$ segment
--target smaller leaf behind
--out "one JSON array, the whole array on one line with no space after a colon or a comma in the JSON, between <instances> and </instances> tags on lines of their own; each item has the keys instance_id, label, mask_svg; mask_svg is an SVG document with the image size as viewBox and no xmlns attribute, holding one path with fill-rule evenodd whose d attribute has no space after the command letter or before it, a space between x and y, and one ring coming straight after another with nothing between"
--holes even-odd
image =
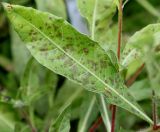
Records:
<instances>
[{"instance_id":1,"label":"smaller leaf behind","mask_svg":"<svg viewBox=\"0 0 160 132\"><path fill-rule=\"evenodd\" d=\"M56 120L55 122L53 119L53 124L51 126L49 130L49 132L69 132L70 128L70 119L71 115L70 110L70 106L67 106L59 116Z\"/></svg>"},{"instance_id":2,"label":"smaller leaf behind","mask_svg":"<svg viewBox=\"0 0 160 132\"><path fill-rule=\"evenodd\" d=\"M145 27L141 30L136 32L128 41L124 50L123 53L121 60L121 64L124 66L128 67L128 68L134 63L136 63L136 65L134 69L131 74L135 72L142 64L143 63L145 62L145 58L144 58L148 53L147 47L152 47L151 51L152 50L153 50L159 45L160 37L160 24L151 24ZM131 69L127 69L129 70Z\"/></svg>"},{"instance_id":3,"label":"smaller leaf behind","mask_svg":"<svg viewBox=\"0 0 160 132\"><path fill-rule=\"evenodd\" d=\"M97 105L96 98L95 94L87 92L86 96L85 96L82 104L80 110L81 108L80 114L80 118L78 126L78 132L88 132L89 127L91 127L91 125L95 119L96 119L98 114L98 110Z\"/></svg>"}]
</instances>

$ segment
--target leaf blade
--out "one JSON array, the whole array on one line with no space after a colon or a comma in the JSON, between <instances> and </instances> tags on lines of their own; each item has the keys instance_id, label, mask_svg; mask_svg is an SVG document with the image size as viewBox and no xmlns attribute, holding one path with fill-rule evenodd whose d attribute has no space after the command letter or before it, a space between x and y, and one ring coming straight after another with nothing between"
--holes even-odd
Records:
<instances>
[{"instance_id":1,"label":"leaf blade","mask_svg":"<svg viewBox=\"0 0 160 132\"><path fill-rule=\"evenodd\" d=\"M121 88L115 89L111 85L113 80L109 80L110 76L117 75L117 70L112 63L110 59L103 49L95 42L91 40L86 36L78 32L73 28L67 22L60 18L52 15L48 13L44 13L33 9L20 6L16 5L10 5L4 4L5 9L7 12L9 18L22 39L26 44L32 55L43 65L53 71L68 78L69 79L86 87L88 90L101 93L102 91L108 99L109 103L115 104L121 107L126 109L151 123L152 125L152 120L146 115L144 113L139 107L135 101L128 93L126 88L122 84Z\"/></svg>"}]
</instances>

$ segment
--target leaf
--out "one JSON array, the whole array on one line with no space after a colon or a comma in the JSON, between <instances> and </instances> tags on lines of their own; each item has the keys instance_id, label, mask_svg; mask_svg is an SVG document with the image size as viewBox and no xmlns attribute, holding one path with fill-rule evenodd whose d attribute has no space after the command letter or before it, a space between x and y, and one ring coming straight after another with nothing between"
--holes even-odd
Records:
<instances>
[{"instance_id":1,"label":"leaf","mask_svg":"<svg viewBox=\"0 0 160 132\"><path fill-rule=\"evenodd\" d=\"M87 92L79 85L76 85L78 84L71 82L73 81L66 80L66 81L60 89L61 90L59 90L54 103L55 103L54 106L54 110L56 109L60 112L70 104L71 104L72 116L74 118L78 117L80 112L79 107L81 105L82 101L81 101L84 94L86 94L83 92Z\"/></svg>"},{"instance_id":2,"label":"leaf","mask_svg":"<svg viewBox=\"0 0 160 132\"><path fill-rule=\"evenodd\" d=\"M145 99L150 99L152 95L152 92L150 87L149 80L148 79L144 79L139 81L134 82L134 83L129 89L129 90L133 97L136 97L134 98L138 101L141 101Z\"/></svg>"},{"instance_id":3,"label":"leaf","mask_svg":"<svg viewBox=\"0 0 160 132\"><path fill-rule=\"evenodd\" d=\"M131 71L134 72L143 64L145 60L144 59L149 50L146 49L150 49L152 46L152 50L153 50L159 45L160 35L160 24L150 24L141 30L137 32L129 39L123 52L123 55L121 60L121 64L124 66L129 67L134 63L136 63L135 69L133 66L132 68L134 68L134 70Z\"/></svg>"},{"instance_id":4,"label":"leaf","mask_svg":"<svg viewBox=\"0 0 160 132\"><path fill-rule=\"evenodd\" d=\"M65 20L67 18L66 13L65 5L63 0L35 0L36 4L37 4L37 8L42 11L46 11L58 16L63 17Z\"/></svg>"},{"instance_id":5,"label":"leaf","mask_svg":"<svg viewBox=\"0 0 160 132\"><path fill-rule=\"evenodd\" d=\"M111 126L108 112L107 104L105 100L103 95L101 94L102 95L98 96L97 97L99 108L99 112L100 110L101 116L102 118L107 131L108 132L112 131L111 130Z\"/></svg>"},{"instance_id":6,"label":"leaf","mask_svg":"<svg viewBox=\"0 0 160 132\"><path fill-rule=\"evenodd\" d=\"M70 128L70 107L68 107L70 106L66 107L56 120L51 126L49 130L49 132L69 132Z\"/></svg>"},{"instance_id":7,"label":"leaf","mask_svg":"<svg viewBox=\"0 0 160 132\"><path fill-rule=\"evenodd\" d=\"M30 127L28 125L20 124L22 123L18 123L15 125L14 132L29 132L30 131Z\"/></svg>"},{"instance_id":8,"label":"leaf","mask_svg":"<svg viewBox=\"0 0 160 132\"><path fill-rule=\"evenodd\" d=\"M24 45L22 41L19 37L17 33L14 30L12 26L10 29L11 38L11 42L12 54L13 58L14 70L16 74L17 74L19 78L21 77L24 71L25 65L26 65L28 61L31 56L28 50L25 45Z\"/></svg>"},{"instance_id":9,"label":"leaf","mask_svg":"<svg viewBox=\"0 0 160 132\"><path fill-rule=\"evenodd\" d=\"M23 41L25 42L27 47L30 51L33 56L43 65L56 73L62 75L75 82L83 86L91 91L102 93L103 92L108 102L116 105L126 109L151 123L152 123L149 117L144 114L130 94L127 91L126 87L122 84L117 87L112 87L115 80L112 80L113 75L119 82L119 77L118 73L117 68L115 68L107 54L98 44L90 39L86 36L78 32L69 24L61 18L55 16L48 13L44 13L33 9L20 6L16 5L12 5L4 4L5 9L10 20ZM122 83L122 79L120 82Z\"/></svg>"},{"instance_id":10,"label":"leaf","mask_svg":"<svg viewBox=\"0 0 160 132\"><path fill-rule=\"evenodd\" d=\"M146 64L146 67L147 71L150 84L151 88L154 89L154 90L156 94L156 96L159 96L158 98L160 98L160 90L159 91L160 83L160 68L159 70L160 64L160 52L157 54L150 50L147 52L151 52L150 53L146 55L146 62L145 60Z\"/></svg>"},{"instance_id":11,"label":"leaf","mask_svg":"<svg viewBox=\"0 0 160 132\"><path fill-rule=\"evenodd\" d=\"M12 122L11 123L9 119L4 116L3 117L3 113L0 113L0 123L1 121L0 126L0 130L4 132L13 132L14 128L14 124Z\"/></svg>"},{"instance_id":12,"label":"leaf","mask_svg":"<svg viewBox=\"0 0 160 132\"><path fill-rule=\"evenodd\" d=\"M0 131L5 132L13 132L14 130L15 123L17 122L18 116L15 112L15 111L11 106L6 104L0 103Z\"/></svg>"},{"instance_id":13,"label":"leaf","mask_svg":"<svg viewBox=\"0 0 160 132\"><path fill-rule=\"evenodd\" d=\"M93 121L97 118L98 112L96 101L96 96L93 94L90 93L86 94L86 96L83 101L83 103L80 109L81 109L80 114L80 118L78 126L78 132L87 132Z\"/></svg>"},{"instance_id":14,"label":"leaf","mask_svg":"<svg viewBox=\"0 0 160 132\"><path fill-rule=\"evenodd\" d=\"M88 21L91 32L91 37L92 35L94 39L94 34L95 34L97 29L102 28L103 28L107 25L108 26L109 21L106 20L110 20L110 17L111 19L116 10L116 4L112 1L114 0L78 0L78 6L81 13Z\"/></svg>"},{"instance_id":15,"label":"leaf","mask_svg":"<svg viewBox=\"0 0 160 132\"><path fill-rule=\"evenodd\" d=\"M28 62L25 69L24 74L21 80L20 95L23 101L28 105L31 103L36 102L42 98L42 97L44 98L40 101L41 106L43 103L41 102L45 102L51 100L49 98L51 94L53 96L50 98L52 98L50 103L52 103L51 106L53 103L52 99L53 100L55 94L55 90L57 83L57 76L53 73L51 72L47 69L41 66L37 61L32 58L28 61ZM45 107L43 107L39 110L41 110ZM39 108L38 106L35 108ZM49 97L47 98L46 97L45 96Z\"/></svg>"}]
</instances>

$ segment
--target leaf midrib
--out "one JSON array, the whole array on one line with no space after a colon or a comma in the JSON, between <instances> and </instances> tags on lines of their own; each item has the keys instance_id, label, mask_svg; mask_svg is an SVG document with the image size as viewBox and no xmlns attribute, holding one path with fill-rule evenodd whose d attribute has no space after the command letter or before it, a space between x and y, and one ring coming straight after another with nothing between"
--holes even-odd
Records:
<instances>
[{"instance_id":1,"label":"leaf midrib","mask_svg":"<svg viewBox=\"0 0 160 132\"><path fill-rule=\"evenodd\" d=\"M14 10L15 14L16 14L26 21L26 22L34 28L41 34L45 37L52 43L62 52L65 54L74 61L80 66L87 71L97 79L104 85L107 87L106 89L105 87L105 90L109 89L117 95L128 104L134 109L140 113L141 113L141 117L142 115L149 123L153 124L153 121L146 115L135 106L131 103L125 98L117 92L117 91L107 84L102 80L95 74L86 67L83 65L73 57L69 54L66 52L51 39L44 33L40 30L34 25L27 20L22 16L20 15L15 11Z\"/></svg>"}]
</instances>

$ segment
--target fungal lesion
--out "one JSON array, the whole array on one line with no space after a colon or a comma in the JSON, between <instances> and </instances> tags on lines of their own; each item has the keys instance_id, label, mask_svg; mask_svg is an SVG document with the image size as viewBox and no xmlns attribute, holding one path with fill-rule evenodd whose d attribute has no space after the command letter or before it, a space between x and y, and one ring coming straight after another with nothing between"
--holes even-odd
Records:
<instances>
[{"instance_id":1,"label":"fungal lesion","mask_svg":"<svg viewBox=\"0 0 160 132\"><path fill-rule=\"evenodd\" d=\"M13 10L13 6L10 4L8 4L7 7L7 9L11 10L12 8Z\"/></svg>"}]
</instances>

